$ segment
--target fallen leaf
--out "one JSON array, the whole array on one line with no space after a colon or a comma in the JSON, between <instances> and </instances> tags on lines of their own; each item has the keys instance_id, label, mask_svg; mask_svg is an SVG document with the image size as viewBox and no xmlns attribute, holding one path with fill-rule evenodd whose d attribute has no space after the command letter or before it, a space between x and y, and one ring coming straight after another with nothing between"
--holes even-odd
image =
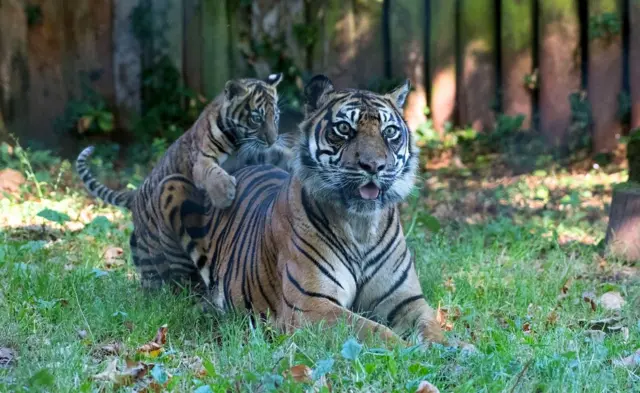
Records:
<instances>
[{"instance_id":1,"label":"fallen leaf","mask_svg":"<svg viewBox=\"0 0 640 393\"><path fill-rule=\"evenodd\" d=\"M455 284L452 278L450 276L447 281L446 281L444 285L445 289L451 292L455 292L456 290Z\"/></svg>"},{"instance_id":2,"label":"fallen leaf","mask_svg":"<svg viewBox=\"0 0 640 393\"><path fill-rule=\"evenodd\" d=\"M123 348L123 344L119 342L114 342L109 344L101 346L101 347L97 349L98 354L99 354L103 356L109 356L118 355L122 352Z\"/></svg>"},{"instance_id":3,"label":"fallen leaf","mask_svg":"<svg viewBox=\"0 0 640 393\"><path fill-rule=\"evenodd\" d=\"M531 334L531 327L529 322L525 322L522 326L522 330L525 335Z\"/></svg>"},{"instance_id":4,"label":"fallen leaf","mask_svg":"<svg viewBox=\"0 0 640 393\"><path fill-rule=\"evenodd\" d=\"M598 343L602 343L606 337L606 333L604 331L600 330L585 330L585 335L587 335L593 342Z\"/></svg>"},{"instance_id":5,"label":"fallen leaf","mask_svg":"<svg viewBox=\"0 0 640 393\"><path fill-rule=\"evenodd\" d=\"M153 341L147 343L141 346L137 350L137 352L147 354L152 357L157 357L163 349L163 345L166 343L167 325L165 324L159 328Z\"/></svg>"},{"instance_id":6,"label":"fallen leaf","mask_svg":"<svg viewBox=\"0 0 640 393\"><path fill-rule=\"evenodd\" d=\"M608 310L620 310L626 302L622 297L619 292L612 292L614 291L605 293L601 296L599 300L599 304L603 307Z\"/></svg>"},{"instance_id":7,"label":"fallen leaf","mask_svg":"<svg viewBox=\"0 0 640 393\"><path fill-rule=\"evenodd\" d=\"M621 331L624 343L627 343L629 339L629 329L626 327L622 327Z\"/></svg>"},{"instance_id":8,"label":"fallen leaf","mask_svg":"<svg viewBox=\"0 0 640 393\"><path fill-rule=\"evenodd\" d=\"M304 383L308 383L312 382L312 370L308 366L300 364L302 365L296 365L290 368L288 372L293 378L297 382Z\"/></svg>"},{"instance_id":9,"label":"fallen leaf","mask_svg":"<svg viewBox=\"0 0 640 393\"><path fill-rule=\"evenodd\" d=\"M548 314L547 319L547 323L551 325L555 325L557 322L559 317L555 309Z\"/></svg>"},{"instance_id":10,"label":"fallen leaf","mask_svg":"<svg viewBox=\"0 0 640 393\"><path fill-rule=\"evenodd\" d=\"M596 297L595 293L591 292L583 292L582 297L583 301L584 301L590 304L591 306L592 311L596 311L597 308L596 303Z\"/></svg>"},{"instance_id":11,"label":"fallen leaf","mask_svg":"<svg viewBox=\"0 0 640 393\"><path fill-rule=\"evenodd\" d=\"M620 317L609 317L611 318L606 318L594 320L578 320L578 324L585 327L586 329L597 330L615 331L621 329L620 323L623 319Z\"/></svg>"},{"instance_id":12,"label":"fallen leaf","mask_svg":"<svg viewBox=\"0 0 640 393\"><path fill-rule=\"evenodd\" d=\"M451 331L454 327L453 323L447 321L448 314L448 310L444 309L439 306L438 307L436 314L436 320L445 331Z\"/></svg>"},{"instance_id":13,"label":"fallen leaf","mask_svg":"<svg viewBox=\"0 0 640 393\"><path fill-rule=\"evenodd\" d=\"M114 358L107 366L105 370L102 372L93 376L94 380L113 382L116 386L124 386L129 385L143 378L148 372L151 366L142 362L133 363L127 359L126 366L123 370L118 370L118 358Z\"/></svg>"},{"instance_id":14,"label":"fallen leaf","mask_svg":"<svg viewBox=\"0 0 640 393\"><path fill-rule=\"evenodd\" d=\"M421 381L416 391L416 393L440 393L439 389L428 381Z\"/></svg>"},{"instance_id":15,"label":"fallen leaf","mask_svg":"<svg viewBox=\"0 0 640 393\"><path fill-rule=\"evenodd\" d=\"M122 257L124 252L122 248L113 246L109 246L105 251L103 255L105 267L109 268L123 265L126 263Z\"/></svg>"},{"instance_id":16,"label":"fallen leaf","mask_svg":"<svg viewBox=\"0 0 640 393\"><path fill-rule=\"evenodd\" d=\"M1 349L0 347L0 368L5 368L10 366L15 356L13 350L9 348L2 347Z\"/></svg>"},{"instance_id":17,"label":"fallen leaf","mask_svg":"<svg viewBox=\"0 0 640 393\"><path fill-rule=\"evenodd\" d=\"M558 297L558 300L562 300L563 299L567 296L568 292L571 287L573 283L573 278L569 278L563 285L561 288L561 292Z\"/></svg>"},{"instance_id":18,"label":"fallen leaf","mask_svg":"<svg viewBox=\"0 0 640 393\"><path fill-rule=\"evenodd\" d=\"M640 365L640 349L638 349L635 353L629 356L622 358L613 360L613 362L612 362L614 366L632 368L639 367Z\"/></svg>"}]
</instances>

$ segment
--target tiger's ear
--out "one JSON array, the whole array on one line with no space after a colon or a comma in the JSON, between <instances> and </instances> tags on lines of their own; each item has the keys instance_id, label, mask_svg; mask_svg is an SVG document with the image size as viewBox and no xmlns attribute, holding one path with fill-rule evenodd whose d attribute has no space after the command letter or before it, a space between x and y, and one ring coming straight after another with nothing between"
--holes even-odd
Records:
<instances>
[{"instance_id":1,"label":"tiger's ear","mask_svg":"<svg viewBox=\"0 0 640 393\"><path fill-rule=\"evenodd\" d=\"M319 74L312 78L305 87L304 91L307 110L313 111L319 108L325 102L328 93L334 90L334 87L331 81L325 75Z\"/></svg>"},{"instance_id":2,"label":"tiger's ear","mask_svg":"<svg viewBox=\"0 0 640 393\"><path fill-rule=\"evenodd\" d=\"M398 108L403 108L407 97L411 87L410 79L406 79L404 83L396 88L390 92L386 94L387 97L394 102L395 102Z\"/></svg>"},{"instance_id":3,"label":"tiger's ear","mask_svg":"<svg viewBox=\"0 0 640 393\"><path fill-rule=\"evenodd\" d=\"M283 78L283 74L281 73L276 73L268 76L266 82L270 85L274 87L275 87L281 82Z\"/></svg>"},{"instance_id":4,"label":"tiger's ear","mask_svg":"<svg viewBox=\"0 0 640 393\"><path fill-rule=\"evenodd\" d=\"M245 95L247 93L247 89L245 85L241 81L235 80L230 80L226 82L224 92L225 92L225 96L229 101L237 97Z\"/></svg>"}]
</instances>

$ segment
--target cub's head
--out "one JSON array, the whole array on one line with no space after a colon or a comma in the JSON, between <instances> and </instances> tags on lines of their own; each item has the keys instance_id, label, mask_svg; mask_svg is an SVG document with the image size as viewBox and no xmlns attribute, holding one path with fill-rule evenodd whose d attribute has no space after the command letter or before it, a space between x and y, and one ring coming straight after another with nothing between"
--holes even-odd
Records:
<instances>
[{"instance_id":1,"label":"cub's head","mask_svg":"<svg viewBox=\"0 0 640 393\"><path fill-rule=\"evenodd\" d=\"M238 144L259 147L271 146L277 139L279 116L277 86L282 81L282 73L269 75L265 81L250 78L229 80L225 85L221 115L219 118L221 129L226 130L232 130Z\"/></svg>"},{"instance_id":2,"label":"cub's head","mask_svg":"<svg viewBox=\"0 0 640 393\"><path fill-rule=\"evenodd\" d=\"M395 204L407 197L412 188L418 159L416 146L402 115L402 108L410 88L409 80L387 94L377 94L369 91L352 89L335 90L330 80L322 75L317 75L305 87L306 104L304 121L300 124L302 135L295 171L307 192L315 198L345 207L350 213L369 214L381 208Z\"/></svg>"}]
</instances>

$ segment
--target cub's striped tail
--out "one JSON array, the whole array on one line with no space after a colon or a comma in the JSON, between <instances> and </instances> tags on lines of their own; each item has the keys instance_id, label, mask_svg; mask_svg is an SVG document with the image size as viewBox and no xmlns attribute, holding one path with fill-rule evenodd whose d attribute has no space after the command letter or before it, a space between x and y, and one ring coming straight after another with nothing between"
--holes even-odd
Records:
<instances>
[{"instance_id":1,"label":"cub's striped tail","mask_svg":"<svg viewBox=\"0 0 640 393\"><path fill-rule=\"evenodd\" d=\"M92 196L102 199L103 201L112 205L123 207L130 209L130 206L136 191L126 190L113 190L101 183L94 177L89 168L87 162L88 157L94 152L94 146L89 146L82 151L78 156L76 160L76 169L82 181L89 192Z\"/></svg>"}]
</instances>

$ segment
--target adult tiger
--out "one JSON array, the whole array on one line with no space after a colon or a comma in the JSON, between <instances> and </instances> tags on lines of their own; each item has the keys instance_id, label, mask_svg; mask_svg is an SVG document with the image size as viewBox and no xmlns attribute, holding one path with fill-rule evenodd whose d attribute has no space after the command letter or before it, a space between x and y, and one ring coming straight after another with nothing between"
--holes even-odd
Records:
<instances>
[{"instance_id":1,"label":"adult tiger","mask_svg":"<svg viewBox=\"0 0 640 393\"><path fill-rule=\"evenodd\" d=\"M118 191L109 189L94 178L86 161L93 151L93 147L88 147L81 152L76 161L76 168L83 182L90 193L110 204L131 209L134 226L130 241L133 262L143 276L143 284L165 280L165 270L157 270L164 265L155 264L154 259L159 257L160 238L158 224L160 213L154 195L161 180L170 174L180 174L195 182L196 186L206 191L213 205L220 208L228 207L235 197L236 179L225 170L224 164L230 156L234 157L230 166L238 166L240 161L255 157L265 157L273 161L279 158L286 158L286 144L290 142L288 137L278 138L278 126L279 116L277 86L282 79L282 73L270 75L266 81L251 78L230 80L226 83L224 91L208 104L191 127L171 145L138 189ZM184 266L178 255L165 256L173 270L184 268L187 273L193 274L192 266ZM151 264L154 269L146 269Z\"/></svg>"},{"instance_id":2,"label":"adult tiger","mask_svg":"<svg viewBox=\"0 0 640 393\"><path fill-rule=\"evenodd\" d=\"M162 181L159 204L162 208L167 232L162 237L179 241L198 267L202 279L209 289L209 300L220 310L245 309L268 314L279 327L287 329L298 327L304 321L332 323L342 316L355 323L361 337L375 331L385 339L394 341L413 332L422 340L445 342L434 311L425 300L402 229L397 205L408 195L412 187L418 159L416 145L400 112L410 87L408 81L388 94L382 95L356 89L336 90L328 78L318 74L305 86L306 114L300 126L301 136L292 175L271 166L251 166L237 171L238 193L233 205L227 210L215 210L189 180L181 176L170 176Z\"/></svg>"}]
</instances>

